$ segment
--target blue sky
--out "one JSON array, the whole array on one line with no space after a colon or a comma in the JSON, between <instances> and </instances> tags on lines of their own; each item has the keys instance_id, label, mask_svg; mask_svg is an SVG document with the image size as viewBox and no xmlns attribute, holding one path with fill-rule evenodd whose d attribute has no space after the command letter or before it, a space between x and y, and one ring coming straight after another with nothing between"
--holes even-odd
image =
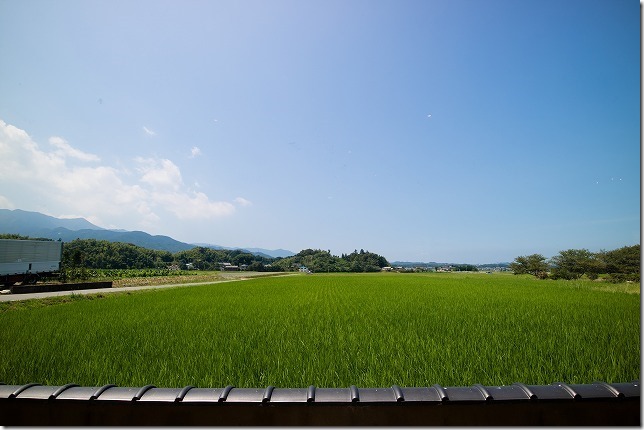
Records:
<instances>
[{"instance_id":1,"label":"blue sky","mask_svg":"<svg viewBox=\"0 0 644 430\"><path fill-rule=\"evenodd\" d=\"M632 0L566 1L467 0L153 1L68 1L0 0L0 160L0 207L38 211L60 217L84 217L100 226L168 235L182 241L297 251L307 248L327 249L337 256L360 248L381 254L391 260L485 263L513 260L516 256L537 253L550 257L568 248L612 249L640 242L640 3Z\"/></svg>"}]
</instances>

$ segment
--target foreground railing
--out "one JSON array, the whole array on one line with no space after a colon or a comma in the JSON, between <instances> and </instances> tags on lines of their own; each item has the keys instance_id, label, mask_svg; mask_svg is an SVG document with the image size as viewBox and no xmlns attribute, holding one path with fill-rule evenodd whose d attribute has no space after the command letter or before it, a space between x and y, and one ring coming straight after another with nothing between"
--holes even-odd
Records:
<instances>
[{"instance_id":1,"label":"foreground railing","mask_svg":"<svg viewBox=\"0 0 644 430\"><path fill-rule=\"evenodd\" d=\"M442 387L438 385L428 387L350 388L278 388L270 386L266 388L198 388L191 386L180 388L158 388L151 385L136 388L107 385L100 387L82 387L71 383L63 386L21 385L0 385L0 425L183 425L359 425L363 426L380 425L392 426L421 425L640 425L640 381L629 383L613 383L530 385L518 383L506 386Z\"/></svg>"}]
</instances>

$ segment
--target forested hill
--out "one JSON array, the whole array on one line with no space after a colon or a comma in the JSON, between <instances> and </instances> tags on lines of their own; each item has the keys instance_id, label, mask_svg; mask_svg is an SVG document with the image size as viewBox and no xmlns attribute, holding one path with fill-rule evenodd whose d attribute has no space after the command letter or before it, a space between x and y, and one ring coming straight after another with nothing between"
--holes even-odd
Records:
<instances>
[{"instance_id":1,"label":"forested hill","mask_svg":"<svg viewBox=\"0 0 644 430\"><path fill-rule=\"evenodd\" d=\"M389 265L385 257L361 249L359 252L356 250L349 254L342 254L340 257L332 255L329 251L306 249L291 257L277 260L272 264L285 271L296 269L303 266L314 272L376 272Z\"/></svg>"}]
</instances>

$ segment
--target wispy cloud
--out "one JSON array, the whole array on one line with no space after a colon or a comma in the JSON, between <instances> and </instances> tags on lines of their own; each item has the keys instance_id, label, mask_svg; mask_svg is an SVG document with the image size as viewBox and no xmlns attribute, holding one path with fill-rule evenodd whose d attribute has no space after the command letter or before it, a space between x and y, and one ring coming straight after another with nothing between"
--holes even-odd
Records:
<instances>
[{"instance_id":1,"label":"wispy cloud","mask_svg":"<svg viewBox=\"0 0 644 430\"><path fill-rule=\"evenodd\" d=\"M156 132L150 129L145 126L142 127L145 133L150 136L155 136L156 134Z\"/></svg>"},{"instance_id":2,"label":"wispy cloud","mask_svg":"<svg viewBox=\"0 0 644 430\"><path fill-rule=\"evenodd\" d=\"M53 137L49 138L49 143L53 146L57 148L56 153L57 154L64 157L70 157L75 158L82 161L100 161L99 157L93 154L87 153L72 147L70 144L63 139L59 137Z\"/></svg>"},{"instance_id":3,"label":"wispy cloud","mask_svg":"<svg viewBox=\"0 0 644 430\"><path fill-rule=\"evenodd\" d=\"M201 149L195 146L191 148L191 153L190 158L194 158L200 155L201 155Z\"/></svg>"},{"instance_id":4,"label":"wispy cloud","mask_svg":"<svg viewBox=\"0 0 644 430\"><path fill-rule=\"evenodd\" d=\"M234 199L234 202L238 205L244 207L251 206L252 204L252 202L242 197L238 197Z\"/></svg>"},{"instance_id":5,"label":"wispy cloud","mask_svg":"<svg viewBox=\"0 0 644 430\"><path fill-rule=\"evenodd\" d=\"M1 195L0 196L0 208L13 209L15 209L15 205L7 198Z\"/></svg>"}]
</instances>

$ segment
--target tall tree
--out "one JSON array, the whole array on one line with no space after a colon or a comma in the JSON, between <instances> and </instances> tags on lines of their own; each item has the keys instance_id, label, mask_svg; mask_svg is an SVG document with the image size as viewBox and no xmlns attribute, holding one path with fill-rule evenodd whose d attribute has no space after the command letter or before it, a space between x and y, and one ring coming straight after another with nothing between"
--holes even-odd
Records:
<instances>
[{"instance_id":1,"label":"tall tree","mask_svg":"<svg viewBox=\"0 0 644 430\"><path fill-rule=\"evenodd\" d=\"M510 263L509 268L516 274L530 274L538 278L543 279L548 276L549 266L544 256L540 254L534 254L526 256L520 256L516 258L514 262Z\"/></svg>"},{"instance_id":2,"label":"tall tree","mask_svg":"<svg viewBox=\"0 0 644 430\"><path fill-rule=\"evenodd\" d=\"M570 250L561 251L558 255L553 257L550 262L552 266L551 276L556 279L577 279L585 275L592 279L596 278L603 268L600 260L595 255L586 249L568 249Z\"/></svg>"}]
</instances>

